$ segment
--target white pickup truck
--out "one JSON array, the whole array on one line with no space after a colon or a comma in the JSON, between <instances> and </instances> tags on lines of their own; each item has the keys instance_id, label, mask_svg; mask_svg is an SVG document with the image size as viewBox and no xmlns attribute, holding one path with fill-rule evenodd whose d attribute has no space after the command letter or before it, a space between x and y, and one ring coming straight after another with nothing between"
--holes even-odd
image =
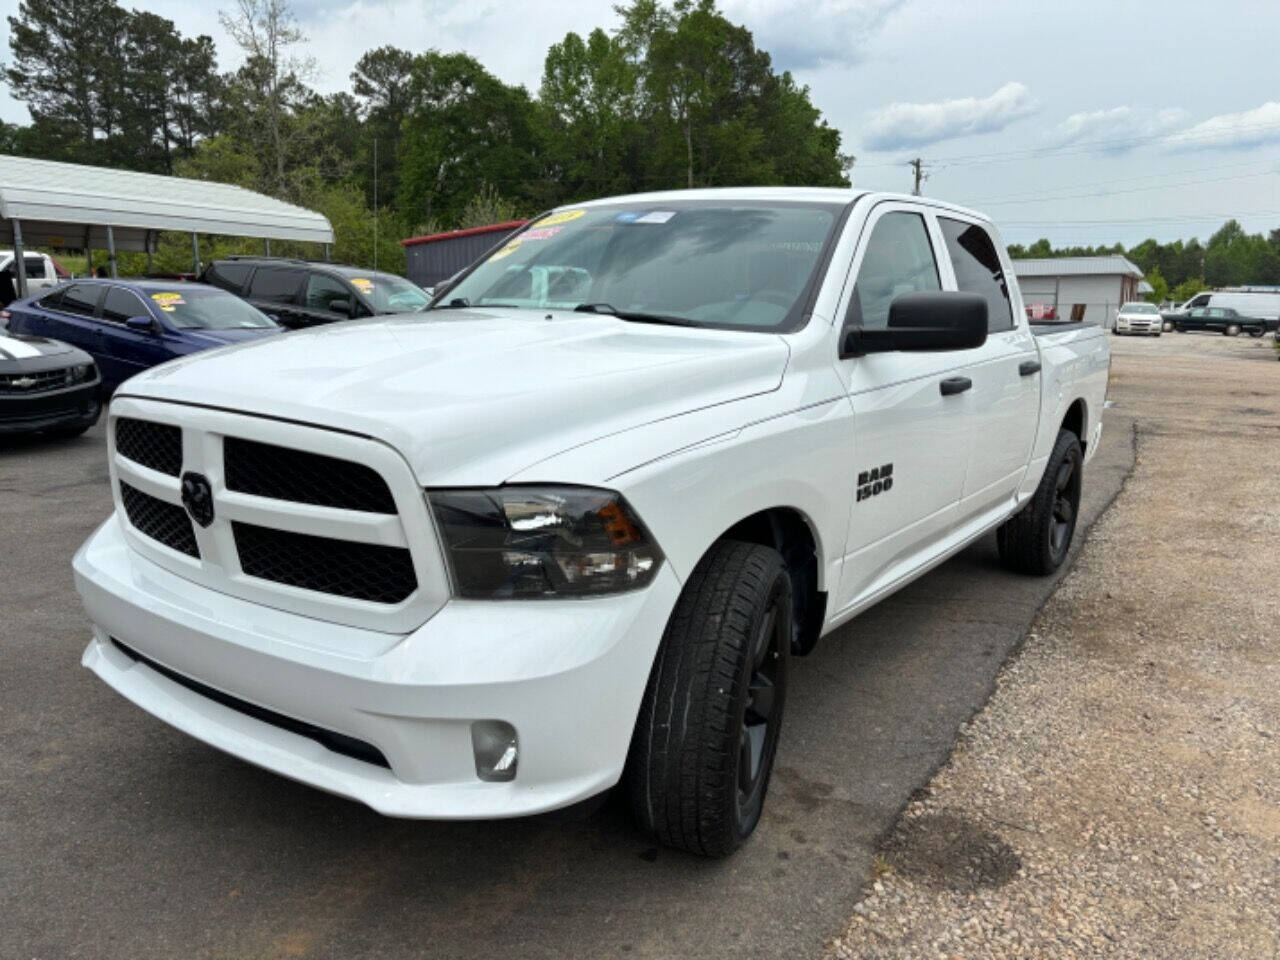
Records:
<instances>
[{"instance_id":1,"label":"white pickup truck","mask_svg":"<svg viewBox=\"0 0 1280 960\"><path fill-rule=\"evenodd\" d=\"M793 658L879 600L993 530L1009 567L1045 575L1064 562L1074 532L1084 467L1098 446L1110 353L1100 327L1030 328L1002 241L983 215L927 199L833 189L757 188L663 193L602 200L556 210L535 221L439 292L429 312L343 323L176 360L125 382L109 407L108 451L116 510L74 557L76 582L93 626L83 663L127 699L203 741L266 768L400 817L500 818L566 807L623 783L641 826L665 843L714 857L735 849L758 823L775 754Z\"/></svg>"}]
</instances>

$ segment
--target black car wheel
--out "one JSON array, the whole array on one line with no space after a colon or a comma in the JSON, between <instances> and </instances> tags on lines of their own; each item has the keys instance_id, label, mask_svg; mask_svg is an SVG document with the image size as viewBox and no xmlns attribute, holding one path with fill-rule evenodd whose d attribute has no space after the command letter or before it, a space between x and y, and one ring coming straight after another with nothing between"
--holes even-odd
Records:
<instances>
[{"instance_id":1,"label":"black car wheel","mask_svg":"<svg viewBox=\"0 0 1280 960\"><path fill-rule=\"evenodd\" d=\"M1265 332L1264 328L1259 327L1249 329L1249 335L1254 338L1261 338Z\"/></svg>"},{"instance_id":2,"label":"black car wheel","mask_svg":"<svg viewBox=\"0 0 1280 960\"><path fill-rule=\"evenodd\" d=\"M1044 575L1056 571L1068 554L1077 522L1082 488L1083 455L1079 440L1073 432L1061 430L1036 491L1026 506L997 530L997 542L1000 558L1006 567L1021 572Z\"/></svg>"},{"instance_id":3,"label":"black car wheel","mask_svg":"<svg viewBox=\"0 0 1280 960\"><path fill-rule=\"evenodd\" d=\"M1227 325L1223 331L1224 335L1231 337L1238 336L1241 331L1241 328L1239 324L1232 323Z\"/></svg>"},{"instance_id":4,"label":"black car wheel","mask_svg":"<svg viewBox=\"0 0 1280 960\"><path fill-rule=\"evenodd\" d=\"M723 540L712 547L695 568L682 592L661 643L637 721L626 776L634 814L641 827L665 845L717 858L731 853L753 832L760 818L776 752L786 694L794 614L791 581L780 555L768 546Z\"/></svg>"}]
</instances>

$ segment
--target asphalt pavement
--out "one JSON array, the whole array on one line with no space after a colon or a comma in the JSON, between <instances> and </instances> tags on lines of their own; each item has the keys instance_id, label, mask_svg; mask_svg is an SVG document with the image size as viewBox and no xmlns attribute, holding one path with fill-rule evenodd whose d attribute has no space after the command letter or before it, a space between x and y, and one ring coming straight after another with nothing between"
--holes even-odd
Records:
<instances>
[{"instance_id":1,"label":"asphalt pavement","mask_svg":"<svg viewBox=\"0 0 1280 960\"><path fill-rule=\"evenodd\" d=\"M357 805L267 773L196 742L125 702L78 665L89 631L72 585L70 559L77 546L111 510L101 425L75 441L0 440L0 735L0 958L380 958L673 956L697 958L815 955L842 926L871 870L877 842L909 798L947 757L959 726L985 702L1000 664L1017 645L1057 581L1008 574L998 565L992 536L840 629L794 666L777 768L760 828L743 850L723 862L710 862L654 846L632 827L622 803L520 821L450 824L390 820ZM1133 464L1132 424L1121 405L1108 413L1102 445L1087 470L1078 539L1116 494Z\"/></svg>"}]
</instances>

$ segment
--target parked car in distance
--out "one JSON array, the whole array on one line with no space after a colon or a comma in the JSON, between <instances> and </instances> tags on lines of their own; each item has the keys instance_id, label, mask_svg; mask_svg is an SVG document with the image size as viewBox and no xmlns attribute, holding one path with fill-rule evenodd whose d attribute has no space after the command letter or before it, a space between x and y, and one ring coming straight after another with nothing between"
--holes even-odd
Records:
<instances>
[{"instance_id":1,"label":"parked car in distance","mask_svg":"<svg viewBox=\"0 0 1280 960\"><path fill-rule=\"evenodd\" d=\"M9 331L63 340L92 356L101 372L104 391L109 394L123 382L143 370L175 358L203 350L279 333L283 329L273 320L232 294L203 285L160 281L83 279L72 281L42 295L13 303L9 308Z\"/></svg>"},{"instance_id":2,"label":"parked car in distance","mask_svg":"<svg viewBox=\"0 0 1280 960\"><path fill-rule=\"evenodd\" d=\"M0 435L17 433L40 432L66 437L78 435L96 423L101 412L100 377L92 358L88 354L65 343L40 337L9 333L0 328Z\"/></svg>"},{"instance_id":3,"label":"parked car in distance","mask_svg":"<svg viewBox=\"0 0 1280 960\"><path fill-rule=\"evenodd\" d=\"M1112 326L1112 332L1116 334L1136 334L1160 336L1162 329L1162 318L1158 309L1154 304L1146 302L1128 302L1122 305Z\"/></svg>"},{"instance_id":4,"label":"parked car in distance","mask_svg":"<svg viewBox=\"0 0 1280 960\"><path fill-rule=\"evenodd\" d=\"M177 728L248 761L397 816L442 819L512 817L573 805L622 783L640 825L663 843L713 857L732 852L760 820L781 730L793 660L855 616L990 532L1008 569L1049 575L1069 556L1088 460L1100 447L1110 339L1098 325L1030 326L1004 241L985 215L930 199L847 189L776 187L691 190L597 200L551 211L464 272L424 313L329 325L179 363L132 379L111 402L107 455L116 510L75 555L75 579L93 628L82 662L119 693Z\"/></svg>"},{"instance_id":5,"label":"parked car in distance","mask_svg":"<svg viewBox=\"0 0 1280 960\"><path fill-rule=\"evenodd\" d=\"M1247 322L1244 328L1254 336L1260 336L1264 331L1280 328L1280 293L1273 290L1240 290L1230 289L1219 291L1205 291L1195 295L1176 308L1162 313L1165 330L1175 329L1178 319L1189 319L1190 311L1206 308L1221 308L1234 310L1247 321L1259 321L1262 331L1254 333L1259 324Z\"/></svg>"},{"instance_id":6,"label":"parked car in distance","mask_svg":"<svg viewBox=\"0 0 1280 960\"><path fill-rule=\"evenodd\" d=\"M54 258L47 254L36 252L25 252L22 260L27 280L29 295L52 287L70 277ZM0 250L0 273L8 273L16 286L17 280L13 249Z\"/></svg>"},{"instance_id":7,"label":"parked car in distance","mask_svg":"<svg viewBox=\"0 0 1280 960\"><path fill-rule=\"evenodd\" d=\"M1276 325L1261 318L1242 316L1235 308L1217 307L1196 307L1186 313L1172 316L1173 329L1182 332L1201 330L1219 332L1228 336L1236 336L1243 332L1247 332L1254 337L1260 337L1268 330L1276 330Z\"/></svg>"},{"instance_id":8,"label":"parked car in distance","mask_svg":"<svg viewBox=\"0 0 1280 960\"><path fill-rule=\"evenodd\" d=\"M212 262L202 276L202 280L242 297L286 327L297 328L378 315L416 312L424 308L431 299L426 292L411 281L392 274L325 262L259 257L235 257Z\"/></svg>"}]
</instances>

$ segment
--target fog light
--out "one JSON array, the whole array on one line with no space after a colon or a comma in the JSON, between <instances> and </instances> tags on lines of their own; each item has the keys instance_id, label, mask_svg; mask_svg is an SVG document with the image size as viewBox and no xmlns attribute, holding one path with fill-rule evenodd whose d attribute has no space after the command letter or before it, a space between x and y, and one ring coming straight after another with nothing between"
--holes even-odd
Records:
<instances>
[{"instance_id":1,"label":"fog light","mask_svg":"<svg viewBox=\"0 0 1280 960\"><path fill-rule=\"evenodd\" d=\"M475 721L471 726L471 733L477 778L489 782L503 782L513 780L516 775L518 760L518 743L515 728L507 722L495 720Z\"/></svg>"}]
</instances>

